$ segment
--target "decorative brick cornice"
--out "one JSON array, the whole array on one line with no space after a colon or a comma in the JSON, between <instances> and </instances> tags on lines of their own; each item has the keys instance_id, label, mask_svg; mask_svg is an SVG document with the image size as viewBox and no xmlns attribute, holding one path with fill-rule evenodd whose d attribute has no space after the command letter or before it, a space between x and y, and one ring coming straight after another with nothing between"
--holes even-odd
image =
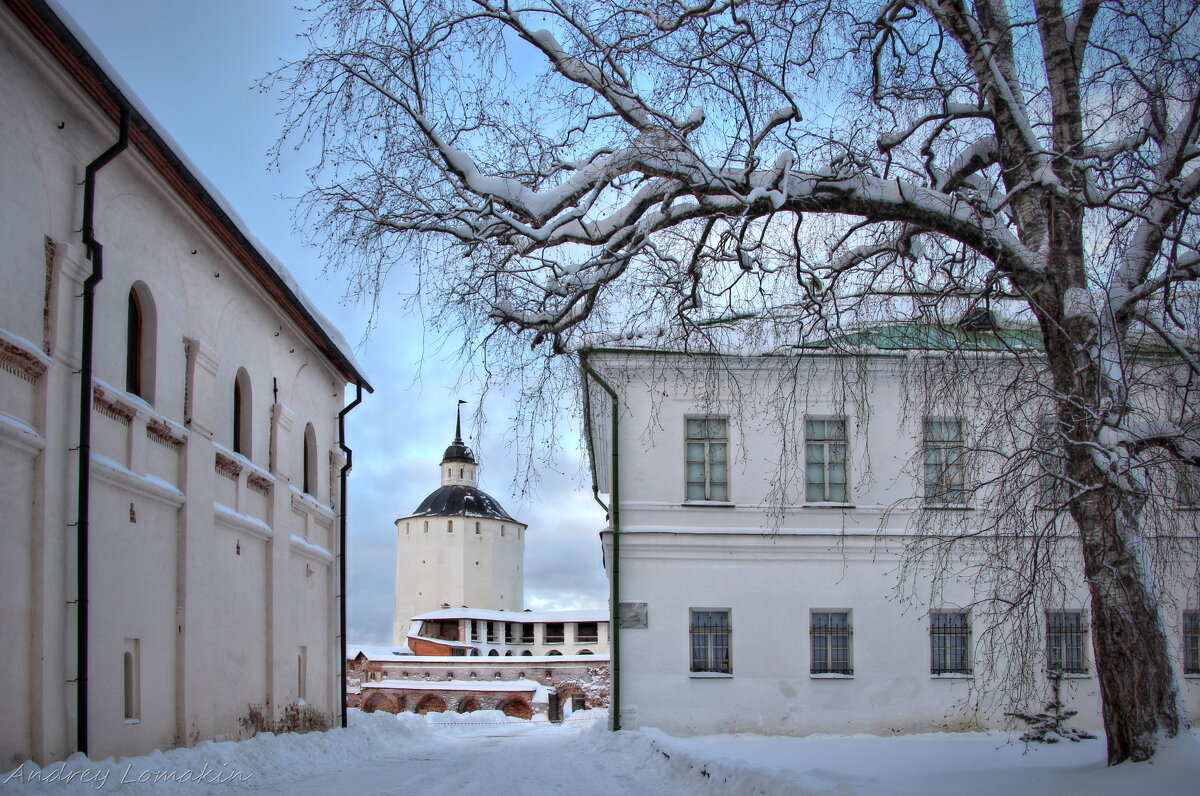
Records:
<instances>
[{"instance_id":1,"label":"decorative brick cornice","mask_svg":"<svg viewBox=\"0 0 1200 796\"><path fill-rule=\"evenodd\" d=\"M234 458L217 450L215 457L215 468L216 472L234 481L238 480L243 469L243 465Z\"/></svg>"},{"instance_id":2,"label":"decorative brick cornice","mask_svg":"<svg viewBox=\"0 0 1200 796\"><path fill-rule=\"evenodd\" d=\"M165 420L155 419L147 422L147 437L153 441L174 449L180 448L185 442L184 436L178 432Z\"/></svg>"},{"instance_id":3,"label":"decorative brick cornice","mask_svg":"<svg viewBox=\"0 0 1200 796\"><path fill-rule=\"evenodd\" d=\"M259 493L265 496L269 496L273 488L273 480L256 472L251 472L247 478L247 485L250 489Z\"/></svg>"},{"instance_id":4,"label":"decorative brick cornice","mask_svg":"<svg viewBox=\"0 0 1200 796\"><path fill-rule=\"evenodd\" d=\"M95 410L123 424L128 425L137 413L136 408L107 393L104 388L97 384L93 386L93 399Z\"/></svg>"},{"instance_id":5,"label":"decorative brick cornice","mask_svg":"<svg viewBox=\"0 0 1200 796\"><path fill-rule=\"evenodd\" d=\"M0 339L0 368L17 376L29 382L34 383L44 374L47 368L46 364L40 359L26 350L3 339Z\"/></svg>"}]
</instances>

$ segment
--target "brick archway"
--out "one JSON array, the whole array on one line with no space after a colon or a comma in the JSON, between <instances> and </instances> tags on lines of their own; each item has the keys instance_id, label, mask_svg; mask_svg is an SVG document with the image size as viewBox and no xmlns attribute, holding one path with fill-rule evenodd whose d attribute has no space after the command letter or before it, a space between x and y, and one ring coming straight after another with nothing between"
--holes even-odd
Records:
<instances>
[{"instance_id":1,"label":"brick archway","mask_svg":"<svg viewBox=\"0 0 1200 796\"><path fill-rule=\"evenodd\" d=\"M376 693L369 698L362 708L364 712L371 713L381 711L392 713L399 713L398 704L390 696L380 693Z\"/></svg>"},{"instance_id":2,"label":"brick archway","mask_svg":"<svg viewBox=\"0 0 1200 796\"><path fill-rule=\"evenodd\" d=\"M461 713L465 713L477 711L481 709L481 705L478 699L472 696L465 696L459 702L457 708L457 712Z\"/></svg>"},{"instance_id":3,"label":"brick archway","mask_svg":"<svg viewBox=\"0 0 1200 796\"><path fill-rule=\"evenodd\" d=\"M422 715L432 712L444 712L447 708L445 701L439 696L435 694L427 694L419 700L413 711Z\"/></svg>"},{"instance_id":4,"label":"brick archway","mask_svg":"<svg viewBox=\"0 0 1200 796\"><path fill-rule=\"evenodd\" d=\"M508 716L525 719L532 719L532 710L529 704L523 699L519 697L512 697L502 701L496 707Z\"/></svg>"}]
</instances>

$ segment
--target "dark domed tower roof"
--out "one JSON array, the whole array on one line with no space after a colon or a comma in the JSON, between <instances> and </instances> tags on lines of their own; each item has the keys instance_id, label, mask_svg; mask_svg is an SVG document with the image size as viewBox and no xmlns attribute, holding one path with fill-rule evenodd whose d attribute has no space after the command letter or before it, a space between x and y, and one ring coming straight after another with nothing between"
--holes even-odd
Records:
<instances>
[{"instance_id":1,"label":"dark domed tower roof","mask_svg":"<svg viewBox=\"0 0 1200 796\"><path fill-rule=\"evenodd\" d=\"M464 444L461 433L461 416L459 412L456 418L456 426L455 437L452 443L446 450L443 457L442 464L449 462L462 462L476 464L476 460L471 449Z\"/></svg>"},{"instance_id":2,"label":"dark domed tower roof","mask_svg":"<svg viewBox=\"0 0 1200 796\"><path fill-rule=\"evenodd\" d=\"M476 487L454 485L440 487L425 498L412 516L471 516L508 521L518 523L514 518L510 516L494 498Z\"/></svg>"}]
</instances>

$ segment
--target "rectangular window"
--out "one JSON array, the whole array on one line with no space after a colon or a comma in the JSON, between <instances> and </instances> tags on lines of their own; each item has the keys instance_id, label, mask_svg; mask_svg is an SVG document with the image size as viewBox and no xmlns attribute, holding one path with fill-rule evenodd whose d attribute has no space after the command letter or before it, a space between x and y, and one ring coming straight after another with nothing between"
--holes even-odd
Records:
<instances>
[{"instance_id":1,"label":"rectangular window","mask_svg":"<svg viewBox=\"0 0 1200 796\"><path fill-rule=\"evenodd\" d=\"M965 469L965 449L962 420L953 419L930 419L925 419L923 447L924 481L924 494L926 506L966 506Z\"/></svg>"},{"instance_id":2,"label":"rectangular window","mask_svg":"<svg viewBox=\"0 0 1200 796\"><path fill-rule=\"evenodd\" d=\"M847 475L847 447L846 420L842 418L805 418L806 475L806 502L830 502L843 503L848 502Z\"/></svg>"},{"instance_id":3,"label":"rectangular window","mask_svg":"<svg viewBox=\"0 0 1200 796\"><path fill-rule=\"evenodd\" d=\"M1181 463L1178 467L1179 474L1178 479L1178 502L1181 507L1187 509L1200 509L1200 468Z\"/></svg>"},{"instance_id":4,"label":"rectangular window","mask_svg":"<svg viewBox=\"0 0 1200 796\"><path fill-rule=\"evenodd\" d=\"M297 700L299 704L304 705L307 695L307 646L300 646L298 649L297 664Z\"/></svg>"},{"instance_id":5,"label":"rectangular window","mask_svg":"<svg viewBox=\"0 0 1200 796\"><path fill-rule=\"evenodd\" d=\"M509 645L517 643L517 635L519 631L519 625L516 623L505 623L505 643Z\"/></svg>"},{"instance_id":6,"label":"rectangular window","mask_svg":"<svg viewBox=\"0 0 1200 796\"><path fill-rule=\"evenodd\" d=\"M1047 670L1058 671L1069 674L1083 674L1087 672L1085 652L1086 630L1083 613L1079 611L1047 612Z\"/></svg>"},{"instance_id":7,"label":"rectangular window","mask_svg":"<svg viewBox=\"0 0 1200 796\"><path fill-rule=\"evenodd\" d=\"M487 641L490 643L499 643L499 632L500 634L499 625L502 623L491 621L487 621Z\"/></svg>"},{"instance_id":8,"label":"rectangular window","mask_svg":"<svg viewBox=\"0 0 1200 796\"><path fill-rule=\"evenodd\" d=\"M932 612L930 626L931 640L931 674L970 674L969 647L970 627L967 612Z\"/></svg>"},{"instance_id":9,"label":"rectangular window","mask_svg":"<svg viewBox=\"0 0 1200 796\"><path fill-rule=\"evenodd\" d=\"M544 643L549 644L562 644L564 641L564 623L546 623L545 628L545 638Z\"/></svg>"},{"instance_id":10,"label":"rectangular window","mask_svg":"<svg viewBox=\"0 0 1200 796\"><path fill-rule=\"evenodd\" d=\"M533 644L535 639L534 638L535 626L530 623L523 623L521 626L521 644Z\"/></svg>"},{"instance_id":11,"label":"rectangular window","mask_svg":"<svg viewBox=\"0 0 1200 796\"><path fill-rule=\"evenodd\" d=\"M811 662L810 673L815 674L834 674L853 675L850 644L851 636L850 613L846 611L813 611L811 615L810 635L811 653Z\"/></svg>"},{"instance_id":12,"label":"rectangular window","mask_svg":"<svg viewBox=\"0 0 1200 796\"><path fill-rule=\"evenodd\" d=\"M598 640L598 623L594 622L581 622L576 625L576 643L596 643Z\"/></svg>"},{"instance_id":13,"label":"rectangular window","mask_svg":"<svg viewBox=\"0 0 1200 796\"><path fill-rule=\"evenodd\" d=\"M1183 651L1184 673L1188 675L1200 675L1200 611L1195 610L1183 611Z\"/></svg>"},{"instance_id":14,"label":"rectangular window","mask_svg":"<svg viewBox=\"0 0 1200 796\"><path fill-rule=\"evenodd\" d=\"M690 620L691 672L706 672L731 674L730 648L732 628L729 609L694 609L690 610Z\"/></svg>"},{"instance_id":15,"label":"rectangular window","mask_svg":"<svg viewBox=\"0 0 1200 796\"><path fill-rule=\"evenodd\" d=\"M687 418L686 465L687 479L686 496L688 500L728 501L728 441L727 420L723 418Z\"/></svg>"}]
</instances>

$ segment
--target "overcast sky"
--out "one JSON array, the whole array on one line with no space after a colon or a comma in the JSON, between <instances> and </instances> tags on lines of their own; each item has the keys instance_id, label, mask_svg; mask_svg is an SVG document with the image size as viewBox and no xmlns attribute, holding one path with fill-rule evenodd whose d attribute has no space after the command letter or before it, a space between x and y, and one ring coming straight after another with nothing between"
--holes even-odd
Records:
<instances>
[{"instance_id":1,"label":"overcast sky","mask_svg":"<svg viewBox=\"0 0 1200 796\"><path fill-rule=\"evenodd\" d=\"M255 91L251 84L284 61L303 55L303 16L289 0L53 0L71 16L191 160L223 194L254 233L296 275L304 290L352 343L362 338L367 319L366 306L341 303L344 285L337 273L327 275L319 251L306 245L293 224L294 197L305 191L310 154L289 152L278 171L269 171L267 151L279 134L278 100ZM395 551L394 520L411 512L439 484L437 464L452 437L456 399L475 400L475 396L453 391L459 372L442 357L423 358L421 319L404 314L396 297L402 284L388 286L379 324L356 355L376 391L348 416L348 443L355 452L349 499L349 639L356 644L390 643ZM576 429L559 429L567 453L553 470L543 470L537 493L527 501L515 496L510 452L504 442L509 413L502 397L489 397L483 434L466 422L463 433L481 461L481 486L530 527L526 544L526 606L536 609L605 607L607 591L598 537L605 516L592 499Z\"/></svg>"}]
</instances>

